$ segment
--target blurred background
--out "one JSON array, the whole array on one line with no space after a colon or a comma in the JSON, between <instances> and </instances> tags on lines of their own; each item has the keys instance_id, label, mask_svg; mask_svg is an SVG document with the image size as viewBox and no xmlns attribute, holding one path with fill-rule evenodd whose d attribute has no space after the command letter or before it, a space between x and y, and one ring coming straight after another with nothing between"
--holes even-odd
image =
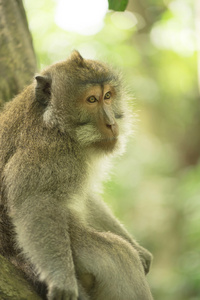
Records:
<instances>
[{"instance_id":1,"label":"blurred background","mask_svg":"<svg viewBox=\"0 0 200 300\"><path fill-rule=\"evenodd\" d=\"M40 69L56 61L65 59L73 49L77 49L86 58L98 59L107 61L123 72L126 83L133 97L132 109L137 112L138 120L134 136L130 138L125 155L115 160L114 167L109 181L105 185L104 198L127 229L142 245L150 250L154 256L154 262L148 278L155 299L170 300L200 300L200 138L200 101L198 83L198 52L200 33L200 11L198 1L190 0L130 0L126 12L108 11L107 0L73 0L33 0L24 0L28 20Z\"/></svg>"}]
</instances>

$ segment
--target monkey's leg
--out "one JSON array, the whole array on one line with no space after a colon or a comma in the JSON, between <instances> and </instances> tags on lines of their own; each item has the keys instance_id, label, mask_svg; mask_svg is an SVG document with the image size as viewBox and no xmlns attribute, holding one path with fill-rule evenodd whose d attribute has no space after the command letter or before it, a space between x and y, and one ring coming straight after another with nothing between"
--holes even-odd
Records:
<instances>
[{"instance_id":1,"label":"monkey's leg","mask_svg":"<svg viewBox=\"0 0 200 300\"><path fill-rule=\"evenodd\" d=\"M78 227L74 227L70 229L72 251L76 272L81 281L85 274L88 278L91 274L91 280L94 278L89 294L92 300L151 300L153 299L147 282L139 256L137 251L126 241L120 237L110 233L102 233L93 231L89 231L82 226Z\"/></svg>"},{"instance_id":2,"label":"monkey's leg","mask_svg":"<svg viewBox=\"0 0 200 300\"><path fill-rule=\"evenodd\" d=\"M146 249L140 246L130 235L124 227L117 219L107 205L102 201L100 197L96 195L90 194L87 199L88 215L87 221L89 225L93 228L98 231L109 231L115 234L120 236L124 239L128 241L138 252L144 268L146 274L148 273L151 265L152 258L152 254Z\"/></svg>"}]
</instances>

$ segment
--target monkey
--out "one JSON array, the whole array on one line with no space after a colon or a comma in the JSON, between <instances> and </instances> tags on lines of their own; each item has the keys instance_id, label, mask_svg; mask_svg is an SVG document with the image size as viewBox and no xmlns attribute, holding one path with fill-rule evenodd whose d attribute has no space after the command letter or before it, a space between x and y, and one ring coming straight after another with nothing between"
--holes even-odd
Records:
<instances>
[{"instance_id":1,"label":"monkey","mask_svg":"<svg viewBox=\"0 0 200 300\"><path fill-rule=\"evenodd\" d=\"M124 87L121 75L103 62L83 58L75 49L65 61L58 62L48 67L35 76L33 82L11 101L6 104L0 114L0 253L23 271L27 279L31 281L39 295L46 300L149 300L153 299L146 277L152 261L152 254L133 239L104 202L98 192L106 175L110 159L123 151L129 131L131 115L128 108L129 95Z\"/></svg>"}]
</instances>

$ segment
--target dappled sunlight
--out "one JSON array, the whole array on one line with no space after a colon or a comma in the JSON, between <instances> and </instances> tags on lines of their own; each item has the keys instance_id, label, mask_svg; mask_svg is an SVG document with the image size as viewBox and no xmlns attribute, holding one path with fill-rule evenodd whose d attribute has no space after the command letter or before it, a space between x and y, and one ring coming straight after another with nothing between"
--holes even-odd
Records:
<instances>
[{"instance_id":1,"label":"dappled sunlight","mask_svg":"<svg viewBox=\"0 0 200 300\"><path fill-rule=\"evenodd\" d=\"M164 14L163 19L156 22L152 29L150 37L152 41L155 46L161 49L167 49L172 50L184 56L192 56L197 48L196 39L196 35L194 29L195 25L194 20L194 15L190 3L185 2L178 0L170 2L168 6L169 10Z\"/></svg>"},{"instance_id":2,"label":"dappled sunlight","mask_svg":"<svg viewBox=\"0 0 200 300\"><path fill-rule=\"evenodd\" d=\"M79 0L72 0L74 1L66 0L58 0L55 16L55 21L58 26L65 30L79 33L85 35L90 35L95 34L101 30L103 26L103 21L106 13L108 9L108 0L83 0L85 1Z\"/></svg>"}]
</instances>

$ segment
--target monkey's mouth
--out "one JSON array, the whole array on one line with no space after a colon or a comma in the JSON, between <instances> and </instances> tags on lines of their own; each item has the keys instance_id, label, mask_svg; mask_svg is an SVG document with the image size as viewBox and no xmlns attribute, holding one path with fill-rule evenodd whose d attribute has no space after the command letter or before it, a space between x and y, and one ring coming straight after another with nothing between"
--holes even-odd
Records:
<instances>
[{"instance_id":1,"label":"monkey's mouth","mask_svg":"<svg viewBox=\"0 0 200 300\"><path fill-rule=\"evenodd\" d=\"M96 141L97 142L92 143L92 146L96 149L105 151L109 151L109 152L113 150L114 150L115 147L117 143L118 139L116 136L111 136L113 137L104 137L100 140Z\"/></svg>"},{"instance_id":2,"label":"monkey's mouth","mask_svg":"<svg viewBox=\"0 0 200 300\"><path fill-rule=\"evenodd\" d=\"M111 136L113 137L102 138L102 141L110 143L111 142L116 142L118 138L116 137L118 136Z\"/></svg>"},{"instance_id":3,"label":"monkey's mouth","mask_svg":"<svg viewBox=\"0 0 200 300\"><path fill-rule=\"evenodd\" d=\"M106 128L108 133L109 133L109 137L111 135L115 138L119 135L119 131L117 123L110 125L106 124Z\"/></svg>"}]
</instances>

